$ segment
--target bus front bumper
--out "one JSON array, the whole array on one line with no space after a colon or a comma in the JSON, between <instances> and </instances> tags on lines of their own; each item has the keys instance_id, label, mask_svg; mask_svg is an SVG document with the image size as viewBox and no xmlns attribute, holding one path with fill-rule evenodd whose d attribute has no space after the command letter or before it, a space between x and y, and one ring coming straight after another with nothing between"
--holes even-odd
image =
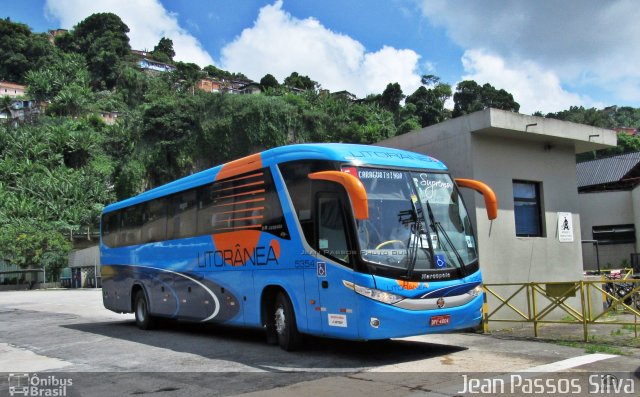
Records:
<instances>
[{"instance_id":1,"label":"bus front bumper","mask_svg":"<svg viewBox=\"0 0 640 397\"><path fill-rule=\"evenodd\" d=\"M446 303L442 308L430 310L410 310L378 302L364 297L360 297L358 307L361 314L359 328L360 339L369 340L395 338L434 333L444 333L459 330L474 328L479 325L482 318L483 295L480 294L465 305L447 308Z\"/></svg>"}]
</instances>

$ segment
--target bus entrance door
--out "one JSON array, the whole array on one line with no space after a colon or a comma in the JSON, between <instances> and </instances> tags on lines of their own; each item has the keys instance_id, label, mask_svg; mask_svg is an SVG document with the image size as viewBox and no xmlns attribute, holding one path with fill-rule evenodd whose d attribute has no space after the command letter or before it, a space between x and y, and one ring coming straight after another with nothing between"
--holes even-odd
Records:
<instances>
[{"instance_id":1,"label":"bus entrance door","mask_svg":"<svg viewBox=\"0 0 640 397\"><path fill-rule=\"evenodd\" d=\"M355 302L355 295L344 286L344 281L353 282L353 272L351 262L351 255L344 202L341 192L332 192L321 192L316 195L317 226L318 250L328 259L324 261L319 259L317 263L317 272L318 286L322 310L322 320L323 334L331 336L345 336L357 334L356 321L349 321L353 314Z\"/></svg>"}]
</instances>

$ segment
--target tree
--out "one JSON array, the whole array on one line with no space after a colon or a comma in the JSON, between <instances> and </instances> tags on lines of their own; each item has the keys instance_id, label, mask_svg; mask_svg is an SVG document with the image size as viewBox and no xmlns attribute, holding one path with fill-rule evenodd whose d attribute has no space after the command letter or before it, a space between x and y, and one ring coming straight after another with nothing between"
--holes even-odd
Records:
<instances>
[{"instance_id":1,"label":"tree","mask_svg":"<svg viewBox=\"0 0 640 397\"><path fill-rule=\"evenodd\" d=\"M438 77L431 75L424 75L422 78L422 83L429 86L429 88L422 86L417 89L414 93L407 97L406 104L413 104L416 108L415 113L419 120L422 127L436 124L446 120L451 116L450 111L445 108L445 103L451 96L451 88L448 84L442 83Z\"/></svg>"},{"instance_id":2,"label":"tree","mask_svg":"<svg viewBox=\"0 0 640 397\"><path fill-rule=\"evenodd\" d=\"M140 150L139 154L145 164L150 186L156 186L168 182L195 171L193 167L193 154L195 150L195 140L200 128L200 120L202 112L201 96L179 94L177 95L167 95L155 98L145 106L142 114Z\"/></svg>"},{"instance_id":3,"label":"tree","mask_svg":"<svg viewBox=\"0 0 640 397\"><path fill-rule=\"evenodd\" d=\"M474 81L470 80L466 80L459 83L456 88L456 91L453 96L454 104L453 117L456 117L484 109L484 105L482 102L482 88Z\"/></svg>"},{"instance_id":4,"label":"tree","mask_svg":"<svg viewBox=\"0 0 640 397\"><path fill-rule=\"evenodd\" d=\"M45 118L31 124L17 126L0 126L0 258L25 268L37 268L46 267L48 275L56 273L66 262L66 255L72 246L63 233L89 226L96 226L98 218L104 204L114 200L110 187L110 179L113 172L112 159L104 152L103 137L100 124L91 119Z\"/></svg>"},{"instance_id":5,"label":"tree","mask_svg":"<svg viewBox=\"0 0 640 397\"><path fill-rule=\"evenodd\" d=\"M300 75L296 72L292 72L289 76L285 78L284 83L286 86L303 90L314 90L320 86L317 82L312 80L307 76Z\"/></svg>"},{"instance_id":6,"label":"tree","mask_svg":"<svg viewBox=\"0 0 640 397\"><path fill-rule=\"evenodd\" d=\"M0 19L0 80L20 83L24 83L24 77L27 72L38 69L46 65L50 59L56 52L55 48L49 42L44 34L34 34L28 26L20 23L14 23L8 18L4 19Z\"/></svg>"},{"instance_id":7,"label":"tree","mask_svg":"<svg viewBox=\"0 0 640 397\"><path fill-rule=\"evenodd\" d=\"M581 106L571 106L570 109L554 113L549 113L545 116L548 118L552 118L576 123L589 125L602 128L614 128L618 126L613 121L606 112L593 108L589 108L587 109Z\"/></svg>"},{"instance_id":8,"label":"tree","mask_svg":"<svg viewBox=\"0 0 640 397\"><path fill-rule=\"evenodd\" d=\"M90 79L88 70L86 69L84 58L78 54L65 54L64 53L55 57L44 67L37 70L33 70L26 73L25 80L28 86L27 91L32 98L38 101L50 101L55 97L67 86L73 84L84 87L88 87Z\"/></svg>"},{"instance_id":9,"label":"tree","mask_svg":"<svg viewBox=\"0 0 640 397\"><path fill-rule=\"evenodd\" d=\"M116 91L122 96L123 100L128 106L130 108L134 108L142 104L145 100L145 95L148 93L150 81L159 80L149 76L132 65L124 65L119 76L116 87Z\"/></svg>"},{"instance_id":10,"label":"tree","mask_svg":"<svg viewBox=\"0 0 640 397\"><path fill-rule=\"evenodd\" d=\"M412 131L419 129L422 127L420 119L416 114L417 110L416 105L410 103L406 103L404 107L400 109L396 124L397 126L397 135L403 134Z\"/></svg>"},{"instance_id":11,"label":"tree","mask_svg":"<svg viewBox=\"0 0 640 397\"><path fill-rule=\"evenodd\" d=\"M170 38L162 37L159 42L154 48L152 52L153 58L159 61L168 63L172 62L175 55L175 52L173 46L173 42Z\"/></svg>"},{"instance_id":12,"label":"tree","mask_svg":"<svg viewBox=\"0 0 640 397\"><path fill-rule=\"evenodd\" d=\"M232 73L218 68L212 65L205 66L203 70L209 77L221 79L233 80L246 81L251 81L248 77L241 73Z\"/></svg>"},{"instance_id":13,"label":"tree","mask_svg":"<svg viewBox=\"0 0 640 397\"><path fill-rule=\"evenodd\" d=\"M0 258L23 269L30 268L44 268L49 275L57 275L62 267L66 265L68 253L71 249L71 244L64 236L50 224L25 220L20 222L0 224Z\"/></svg>"},{"instance_id":14,"label":"tree","mask_svg":"<svg viewBox=\"0 0 640 397\"><path fill-rule=\"evenodd\" d=\"M184 88L192 88L204 75L199 66L193 63L188 63L178 62L174 65L176 66L176 70L172 73L175 77L180 85Z\"/></svg>"},{"instance_id":15,"label":"tree","mask_svg":"<svg viewBox=\"0 0 640 397\"><path fill-rule=\"evenodd\" d=\"M405 97L399 84L397 83L389 83L383 92L379 99L380 105L394 114L396 115L400 108L400 103Z\"/></svg>"},{"instance_id":16,"label":"tree","mask_svg":"<svg viewBox=\"0 0 640 397\"><path fill-rule=\"evenodd\" d=\"M459 83L456 88L456 92L453 97L454 103L453 117L459 116L488 108L493 108L517 112L520 106L514 99L511 94L502 89L498 90L487 83L482 86L478 85L474 80L467 80Z\"/></svg>"},{"instance_id":17,"label":"tree","mask_svg":"<svg viewBox=\"0 0 640 397\"><path fill-rule=\"evenodd\" d=\"M261 78L260 83L261 88L263 91L269 89L275 89L279 88L280 84L274 76L270 74L267 74Z\"/></svg>"},{"instance_id":18,"label":"tree","mask_svg":"<svg viewBox=\"0 0 640 397\"><path fill-rule=\"evenodd\" d=\"M115 13L95 13L76 25L71 34L71 39L63 36L60 40L60 44L64 44L65 50L77 52L84 55L91 78L93 87L99 89L112 89L116 84L123 59L131 52L128 35L129 29Z\"/></svg>"},{"instance_id":19,"label":"tree","mask_svg":"<svg viewBox=\"0 0 640 397\"><path fill-rule=\"evenodd\" d=\"M52 114L64 116L68 116L77 117L88 111L93 101L93 93L89 87L76 83L72 83L63 87L52 100L48 111Z\"/></svg>"}]
</instances>

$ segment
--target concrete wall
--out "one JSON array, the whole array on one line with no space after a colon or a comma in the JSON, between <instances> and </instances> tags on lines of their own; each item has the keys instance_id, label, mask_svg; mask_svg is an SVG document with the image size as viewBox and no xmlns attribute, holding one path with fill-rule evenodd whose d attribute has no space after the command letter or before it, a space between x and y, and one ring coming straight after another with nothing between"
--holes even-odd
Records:
<instances>
[{"instance_id":1,"label":"concrete wall","mask_svg":"<svg viewBox=\"0 0 640 397\"><path fill-rule=\"evenodd\" d=\"M482 249L480 255L483 275L487 283L542 281L573 281L581 279L582 273L580 234L580 221L575 166L574 147L556 145L551 148L546 147L543 143L474 134L472 141L474 169L474 177L484 181L494 189L499 203L499 217L491 223L486 218L484 205L477 205L477 232ZM541 182L543 221L543 237L517 237L515 229L513 179ZM557 221L557 212L569 212L573 214L574 242L561 243L558 238Z\"/></svg>"},{"instance_id":2,"label":"concrete wall","mask_svg":"<svg viewBox=\"0 0 640 397\"><path fill-rule=\"evenodd\" d=\"M98 244L90 247L83 249L71 251L69 255L68 265L70 268L85 267L93 267L97 265L98 271L100 267L100 254Z\"/></svg>"},{"instance_id":3,"label":"concrete wall","mask_svg":"<svg viewBox=\"0 0 640 397\"><path fill-rule=\"evenodd\" d=\"M634 214L633 195L636 194L636 201L640 201L640 191L637 187L635 193L631 191L619 191L584 193L579 195L579 201L582 220L581 234L583 240L593 240L592 227L597 226L624 224L635 223L637 244L640 225L639 213ZM637 248L632 244L617 244L613 245L599 245L599 253L601 269L610 268L618 268L623 260L629 260L629 255ZM595 247L591 244L585 244L583 250L583 259L586 269L597 269ZM635 205L640 211L640 202Z\"/></svg>"}]
</instances>

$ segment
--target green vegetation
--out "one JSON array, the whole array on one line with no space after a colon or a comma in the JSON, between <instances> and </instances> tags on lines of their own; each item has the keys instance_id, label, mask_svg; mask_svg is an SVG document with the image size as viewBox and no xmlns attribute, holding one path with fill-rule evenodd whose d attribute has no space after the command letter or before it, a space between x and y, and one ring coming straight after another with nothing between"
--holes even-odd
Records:
<instances>
[{"instance_id":1,"label":"green vegetation","mask_svg":"<svg viewBox=\"0 0 640 397\"><path fill-rule=\"evenodd\" d=\"M201 92L194 85L204 77L236 81L250 81L243 73L224 71L210 64L202 69L197 64L173 61L175 54L171 38L163 37L149 54L152 59L176 66L173 72L146 74L138 68L127 37L129 29L116 14L99 12L81 21L70 31L57 36L53 46L45 34L33 33L27 25L0 19L0 79L28 85L28 97L45 105L39 116L18 124L6 123L0 125L0 259L27 268L45 267L54 280L72 247L67 235L99 226L99 213L107 203L123 199L172 180L254 152L290 143L329 142L372 143L464 114L489 107L517 111L519 107L510 94L486 84L481 86L472 81L461 82L455 90L435 76L423 75L422 86L407 97L398 83L389 83L383 92L357 101L321 90L319 83L294 71L281 83L269 73L260 80L262 95L237 95ZM634 127L640 114L620 107L613 118ZM98 115L105 112L117 112L118 123L107 126ZM594 112L571 111L546 116L570 119ZM452 97L455 105L453 113L443 105ZM0 106L5 111L12 102L3 97ZM634 148L635 140L626 145Z\"/></svg>"},{"instance_id":2,"label":"green vegetation","mask_svg":"<svg viewBox=\"0 0 640 397\"><path fill-rule=\"evenodd\" d=\"M602 353L618 355L627 355L631 353L626 352L618 347L605 344L595 343L594 337L590 342L563 341L555 341L556 344L563 346L578 348L584 348L585 353L589 354L596 353Z\"/></svg>"},{"instance_id":3,"label":"green vegetation","mask_svg":"<svg viewBox=\"0 0 640 397\"><path fill-rule=\"evenodd\" d=\"M627 354L620 348L607 345L597 344L590 344L585 347L585 353L590 354L597 353L601 353L617 355L623 355Z\"/></svg>"},{"instance_id":4,"label":"green vegetation","mask_svg":"<svg viewBox=\"0 0 640 397\"><path fill-rule=\"evenodd\" d=\"M555 113L548 113L543 117L552 118L609 129L622 128L629 128L640 130L640 109L629 107L623 107L613 106L602 109L588 108L573 106L569 109ZM631 136L626 133L622 132L618 134L618 147L589 153L585 153L578 156L578 161L584 161L626 153L640 151L640 135ZM536 114L540 116L544 116L540 113Z\"/></svg>"}]
</instances>

